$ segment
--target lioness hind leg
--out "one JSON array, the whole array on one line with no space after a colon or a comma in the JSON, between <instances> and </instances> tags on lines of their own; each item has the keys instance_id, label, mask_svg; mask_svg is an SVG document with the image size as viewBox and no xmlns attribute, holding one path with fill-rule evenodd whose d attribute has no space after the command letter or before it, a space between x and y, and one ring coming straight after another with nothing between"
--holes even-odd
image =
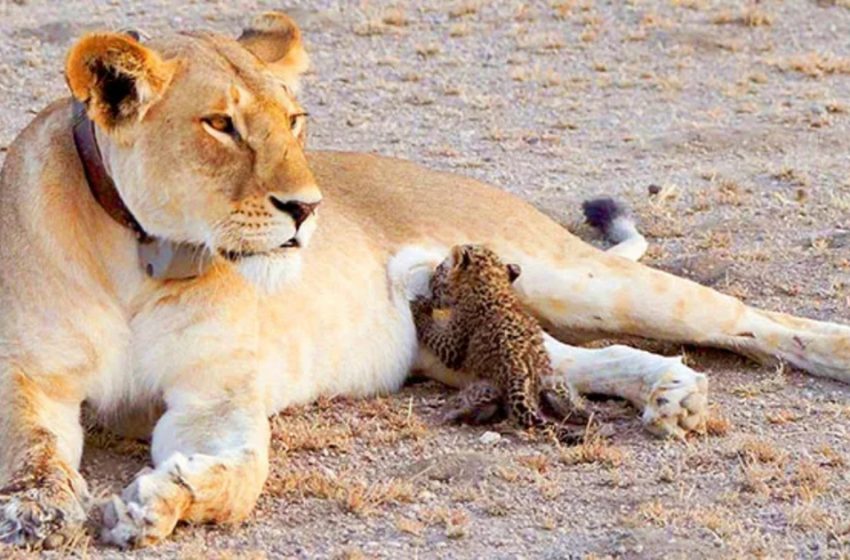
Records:
<instances>
[{"instance_id":1,"label":"lioness hind leg","mask_svg":"<svg viewBox=\"0 0 850 560\"><path fill-rule=\"evenodd\" d=\"M87 486L77 470L82 450L83 434L79 420L80 400L68 392L53 397L50 386L67 388L57 377L34 380L19 372L0 373L0 485L0 543L51 548L70 541L82 530L88 503Z\"/></svg>"},{"instance_id":2,"label":"lioness hind leg","mask_svg":"<svg viewBox=\"0 0 850 560\"><path fill-rule=\"evenodd\" d=\"M255 506L268 473L269 425L259 395L247 391L245 396L216 398L182 395L157 424L152 444L155 469L144 469L119 497L115 496L104 505L104 525L101 537L106 542L123 548L150 545L168 536L179 521L228 523L243 520Z\"/></svg>"},{"instance_id":3,"label":"lioness hind leg","mask_svg":"<svg viewBox=\"0 0 850 560\"><path fill-rule=\"evenodd\" d=\"M633 335L653 339L690 343L727 349L761 360L781 359L813 374L850 382L850 327L802 319L780 314L761 311L747 306L737 299L687 280L600 251L588 251L560 261L520 261L524 272L515 285L524 300L538 316L565 330Z\"/></svg>"}]
</instances>

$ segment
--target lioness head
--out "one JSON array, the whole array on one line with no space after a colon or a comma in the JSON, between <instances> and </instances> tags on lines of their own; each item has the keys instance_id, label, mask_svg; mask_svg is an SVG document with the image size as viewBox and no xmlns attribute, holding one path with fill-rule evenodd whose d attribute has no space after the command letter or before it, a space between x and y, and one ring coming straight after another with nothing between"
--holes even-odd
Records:
<instances>
[{"instance_id":1,"label":"lioness head","mask_svg":"<svg viewBox=\"0 0 850 560\"><path fill-rule=\"evenodd\" d=\"M209 33L180 34L142 44L130 36L117 33L88 34L71 48L66 62L66 77L73 96L86 106L89 117L97 124L97 138L107 167L126 206L149 234L176 242L199 244L237 265L245 276L271 289L300 269L300 251L307 245L315 228L321 195L304 155L306 113L295 98L298 77L309 66L298 28L290 18L280 13L266 13L257 18L238 40Z\"/></svg>"}]
</instances>

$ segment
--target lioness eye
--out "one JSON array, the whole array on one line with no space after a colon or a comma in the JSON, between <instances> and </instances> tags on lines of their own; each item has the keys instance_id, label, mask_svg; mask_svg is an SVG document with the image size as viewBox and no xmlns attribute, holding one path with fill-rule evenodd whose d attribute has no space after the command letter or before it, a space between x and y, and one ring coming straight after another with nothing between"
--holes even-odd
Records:
<instances>
[{"instance_id":1,"label":"lioness eye","mask_svg":"<svg viewBox=\"0 0 850 560\"><path fill-rule=\"evenodd\" d=\"M297 133L299 127L303 121L303 119L307 117L307 113L301 113L290 116L290 126L293 133Z\"/></svg>"},{"instance_id":2,"label":"lioness eye","mask_svg":"<svg viewBox=\"0 0 850 560\"><path fill-rule=\"evenodd\" d=\"M232 118L226 115L212 115L214 116L205 117L202 121L216 131L236 137L238 134L236 130Z\"/></svg>"}]
</instances>

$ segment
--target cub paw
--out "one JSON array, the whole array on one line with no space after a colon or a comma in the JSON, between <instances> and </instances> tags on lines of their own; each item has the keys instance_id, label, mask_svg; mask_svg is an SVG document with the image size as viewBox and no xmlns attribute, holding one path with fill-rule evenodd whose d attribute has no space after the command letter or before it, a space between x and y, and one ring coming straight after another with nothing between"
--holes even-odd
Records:
<instances>
[{"instance_id":1,"label":"cub paw","mask_svg":"<svg viewBox=\"0 0 850 560\"><path fill-rule=\"evenodd\" d=\"M704 433L708 410L708 381L705 375L695 372L680 362L676 367L660 372L655 380L652 380L642 417L642 421L651 432L657 435L681 438L690 432Z\"/></svg>"},{"instance_id":2,"label":"cub paw","mask_svg":"<svg viewBox=\"0 0 850 560\"><path fill-rule=\"evenodd\" d=\"M87 518L87 493L82 479L72 482L63 475L55 475L45 480L32 477L14 481L0 491L0 542L13 545L49 549L56 548L70 542L83 531L83 525Z\"/></svg>"}]
</instances>

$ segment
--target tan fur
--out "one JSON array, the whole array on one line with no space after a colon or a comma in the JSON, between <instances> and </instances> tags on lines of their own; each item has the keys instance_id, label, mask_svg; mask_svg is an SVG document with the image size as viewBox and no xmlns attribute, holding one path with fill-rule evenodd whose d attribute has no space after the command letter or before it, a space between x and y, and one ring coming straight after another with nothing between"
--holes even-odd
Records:
<instances>
[{"instance_id":1,"label":"tan fur","mask_svg":"<svg viewBox=\"0 0 850 560\"><path fill-rule=\"evenodd\" d=\"M70 136L70 100L55 102L37 117L10 147L0 180L0 446L0 496L0 533L11 542L42 544L78 528L86 491L78 472L82 443L80 401L89 401L107 425L133 427L126 411L166 409L152 433L153 466L106 506L103 539L121 546L148 544L169 535L178 519L226 522L244 518L256 502L268 470L268 414L325 395L366 395L398 389L413 364L424 365L407 299L397 297L387 266L408 245L441 249L460 243L486 243L507 261L519 263L524 271L515 288L525 306L559 332L626 334L719 346L763 357L779 357L816 374L850 381L850 328L757 311L728 296L588 247L524 201L470 179L429 171L411 163L369 155L303 151L303 129L294 117L302 111L275 69L232 39L206 33L170 36L141 45L119 35L93 35L72 47L67 76L75 96L88 104L104 159L126 204L151 235L257 256L229 260L219 257L205 276L190 282L154 282L140 269L134 235L110 219L91 197ZM622 364L613 375L595 369L600 352L582 353L546 339L558 374L575 367L580 388L625 396L642 409L645 422L658 432L676 433L695 428L704 417L706 382L680 363L618 349ZM273 207L270 195L286 202L323 203L296 232L294 219ZM102 68L110 68L140 85L114 104L115 89L104 88ZM210 129L203 119L226 112L239 136ZM429 374L459 384L463 376L432 364ZM628 371L633 362L663 369ZM28 484L49 471L51 484ZM302 248L277 249L295 237Z\"/></svg>"}]
</instances>

